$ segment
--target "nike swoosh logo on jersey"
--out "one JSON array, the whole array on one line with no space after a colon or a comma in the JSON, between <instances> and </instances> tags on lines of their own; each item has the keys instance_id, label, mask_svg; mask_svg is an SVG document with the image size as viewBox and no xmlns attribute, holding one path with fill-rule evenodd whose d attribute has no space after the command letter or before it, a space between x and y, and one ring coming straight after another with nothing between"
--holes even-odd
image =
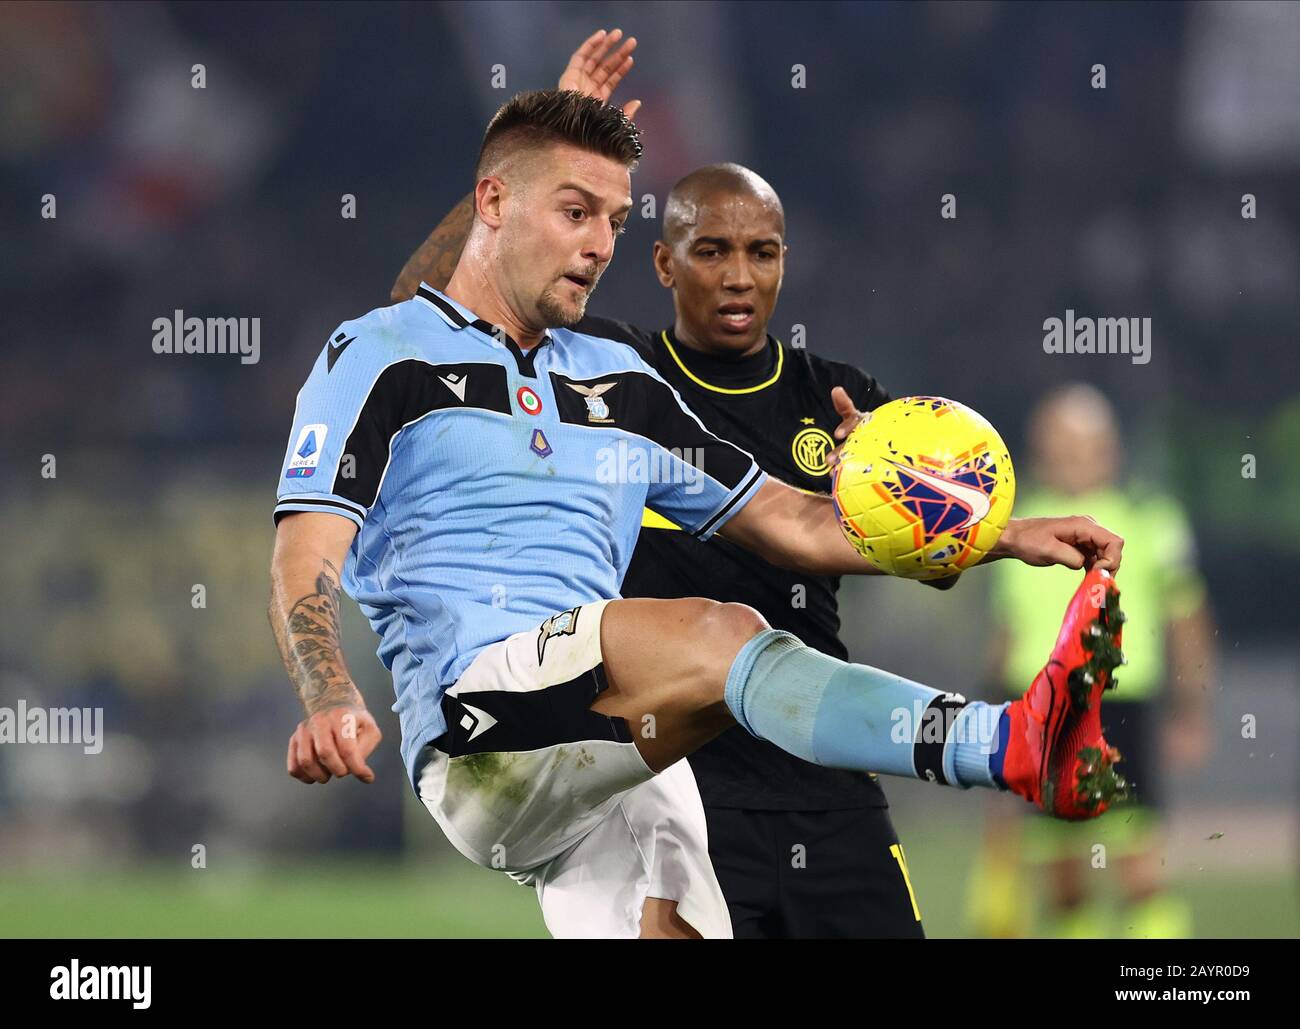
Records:
<instances>
[{"instance_id":1,"label":"nike swoosh logo on jersey","mask_svg":"<svg viewBox=\"0 0 1300 1029\"><path fill-rule=\"evenodd\" d=\"M467 374L458 376L456 373L452 373L447 376L439 376L439 380L451 390L463 404L465 398L465 394L468 378Z\"/></svg>"},{"instance_id":2,"label":"nike swoosh logo on jersey","mask_svg":"<svg viewBox=\"0 0 1300 1029\"><path fill-rule=\"evenodd\" d=\"M980 489L910 466L891 461L890 463L903 470L934 490L968 510L969 514L966 520L952 531L958 531L969 527L981 521L990 512L991 504L988 496Z\"/></svg>"}]
</instances>

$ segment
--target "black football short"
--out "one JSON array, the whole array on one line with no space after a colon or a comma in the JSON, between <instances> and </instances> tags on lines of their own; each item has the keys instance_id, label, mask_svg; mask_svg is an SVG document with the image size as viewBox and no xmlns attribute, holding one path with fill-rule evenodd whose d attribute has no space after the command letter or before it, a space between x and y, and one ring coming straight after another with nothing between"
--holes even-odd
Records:
<instances>
[{"instance_id":1,"label":"black football short","mask_svg":"<svg viewBox=\"0 0 1300 1029\"><path fill-rule=\"evenodd\" d=\"M722 808L707 808L709 852L731 915L734 938L925 938L906 867L906 860L885 807L824 811L777 811Z\"/></svg>"}]
</instances>

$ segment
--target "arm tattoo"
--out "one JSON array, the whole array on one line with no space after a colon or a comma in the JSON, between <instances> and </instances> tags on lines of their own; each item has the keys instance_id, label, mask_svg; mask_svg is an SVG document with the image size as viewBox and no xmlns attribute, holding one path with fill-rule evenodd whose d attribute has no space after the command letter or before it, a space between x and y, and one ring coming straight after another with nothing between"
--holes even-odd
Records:
<instances>
[{"instance_id":1,"label":"arm tattoo","mask_svg":"<svg viewBox=\"0 0 1300 1029\"><path fill-rule=\"evenodd\" d=\"M316 591L301 598L294 604L277 635L287 672L309 717L321 711L343 706L363 705L363 699L353 683L343 660L340 637L339 579L337 570L330 561L326 561L315 582Z\"/></svg>"},{"instance_id":2,"label":"arm tattoo","mask_svg":"<svg viewBox=\"0 0 1300 1029\"><path fill-rule=\"evenodd\" d=\"M395 302L405 301L414 296L421 280L440 290L446 287L458 263L472 224L474 211L474 194L470 193L448 213L404 266L390 294L390 299Z\"/></svg>"}]
</instances>

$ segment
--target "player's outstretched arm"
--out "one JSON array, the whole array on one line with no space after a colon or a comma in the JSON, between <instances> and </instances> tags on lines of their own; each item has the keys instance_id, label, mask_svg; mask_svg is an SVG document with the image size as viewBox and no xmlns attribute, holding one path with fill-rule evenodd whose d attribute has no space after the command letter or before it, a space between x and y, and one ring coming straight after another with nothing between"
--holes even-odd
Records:
<instances>
[{"instance_id":1,"label":"player's outstretched arm","mask_svg":"<svg viewBox=\"0 0 1300 1029\"><path fill-rule=\"evenodd\" d=\"M727 523L721 534L761 555L771 563L792 570L824 575L881 574L846 541L829 496L807 494L770 478L750 502ZM1124 540L1086 515L1060 518L1011 519L998 541L980 563L1011 557L1034 566L1061 565L1076 569L1099 567L1114 572L1119 569ZM858 425L872 416L858 410L845 389L836 386L830 396L842 422L833 433L838 445L826 456L831 467L838 462L844 441ZM953 585L955 576L939 581L938 589Z\"/></svg>"},{"instance_id":2,"label":"player's outstretched arm","mask_svg":"<svg viewBox=\"0 0 1300 1029\"><path fill-rule=\"evenodd\" d=\"M980 563L1006 558L1014 558L1032 566L1043 567L1060 565L1074 569L1102 568L1113 573L1119 570L1124 542L1121 537L1102 526L1090 516L1077 516L1011 519L998 542Z\"/></svg>"},{"instance_id":3,"label":"player's outstretched arm","mask_svg":"<svg viewBox=\"0 0 1300 1029\"><path fill-rule=\"evenodd\" d=\"M412 299L422 281L440 291L446 287L458 263L473 222L475 196L472 190L447 214L406 262L390 292L390 299L395 303ZM578 91L608 103L614 91L633 66L632 53L637 44L635 37L624 39L620 28L611 31L597 30L575 50L559 80L558 89ZM629 119L634 118L641 105L641 100L630 100L621 109Z\"/></svg>"},{"instance_id":4,"label":"player's outstretched arm","mask_svg":"<svg viewBox=\"0 0 1300 1029\"><path fill-rule=\"evenodd\" d=\"M807 494L770 477L750 501L728 521L720 533L728 539L749 548L776 566L817 575L882 574L854 550L840 529L830 496ZM980 563L1010 557L1035 566L1063 565L1070 568L1099 567L1115 572L1120 566L1123 540L1086 515L1061 518L1011 519L996 545Z\"/></svg>"},{"instance_id":5,"label":"player's outstretched arm","mask_svg":"<svg viewBox=\"0 0 1300 1029\"><path fill-rule=\"evenodd\" d=\"M839 526L830 496L805 493L770 476L750 501L719 530L723 537L757 553L770 563L784 569L818 575L884 574L863 559L848 541Z\"/></svg>"},{"instance_id":6,"label":"player's outstretched arm","mask_svg":"<svg viewBox=\"0 0 1300 1029\"><path fill-rule=\"evenodd\" d=\"M339 572L358 528L348 519L325 513L302 512L285 515L278 525L271 569L272 585L269 618L286 670L307 715L289 740L287 760L288 774L304 782L326 783L331 777L352 774L365 783L374 782L374 774L365 762L382 737L345 665L341 644Z\"/></svg>"}]
</instances>

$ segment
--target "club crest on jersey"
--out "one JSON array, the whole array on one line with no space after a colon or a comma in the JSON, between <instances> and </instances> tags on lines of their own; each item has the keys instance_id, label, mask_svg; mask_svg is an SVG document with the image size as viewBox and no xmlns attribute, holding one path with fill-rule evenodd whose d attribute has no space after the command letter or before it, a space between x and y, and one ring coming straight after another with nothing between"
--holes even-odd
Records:
<instances>
[{"instance_id":1,"label":"club crest on jersey","mask_svg":"<svg viewBox=\"0 0 1300 1029\"><path fill-rule=\"evenodd\" d=\"M825 430L815 427L801 429L793 438L791 446L792 456L796 465L804 474L814 477L825 476L829 471L826 456L834 446L833 438Z\"/></svg>"},{"instance_id":2,"label":"club crest on jersey","mask_svg":"<svg viewBox=\"0 0 1300 1029\"><path fill-rule=\"evenodd\" d=\"M284 478L302 478L311 477L319 464L328 429L327 425L318 423L304 426L301 430L295 445L293 455Z\"/></svg>"},{"instance_id":3,"label":"club crest on jersey","mask_svg":"<svg viewBox=\"0 0 1300 1029\"><path fill-rule=\"evenodd\" d=\"M538 638L538 665L542 665L546 643L549 639L561 636L570 636L574 634L580 608L577 607L551 616L540 626Z\"/></svg>"},{"instance_id":4,"label":"club crest on jersey","mask_svg":"<svg viewBox=\"0 0 1300 1029\"><path fill-rule=\"evenodd\" d=\"M618 382L609 382L595 385L590 387L574 383L566 383L571 389L583 396L587 409L589 423L608 423L613 421L608 404L603 398L603 394L616 386Z\"/></svg>"}]
</instances>

